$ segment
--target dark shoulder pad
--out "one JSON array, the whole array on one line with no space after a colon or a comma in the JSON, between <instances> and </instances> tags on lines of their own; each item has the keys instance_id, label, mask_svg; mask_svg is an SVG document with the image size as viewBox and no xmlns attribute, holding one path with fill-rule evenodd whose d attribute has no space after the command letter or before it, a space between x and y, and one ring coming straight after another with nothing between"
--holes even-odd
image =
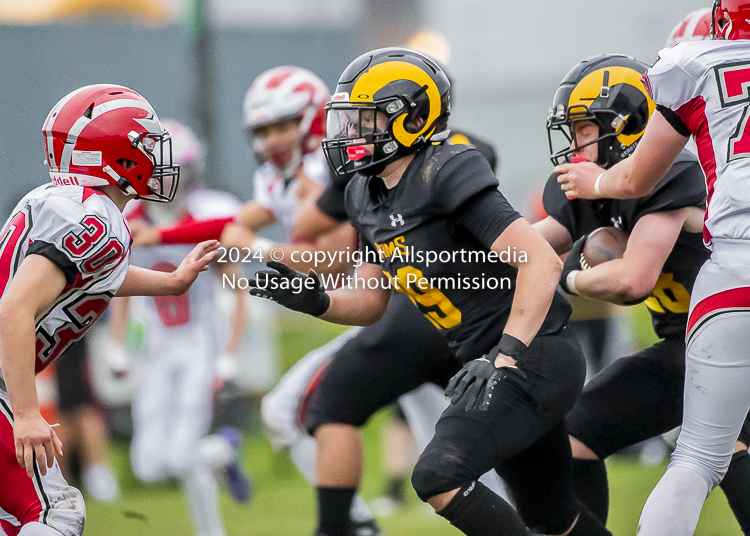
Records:
<instances>
[{"instance_id":1,"label":"dark shoulder pad","mask_svg":"<svg viewBox=\"0 0 750 536\"><path fill-rule=\"evenodd\" d=\"M498 188L499 184L486 159L477 149L466 145L451 145L444 143L428 149L434 149L431 154L426 155L422 170L422 178L427 184L431 184L434 203L442 213L451 213L476 194L487 188Z\"/></svg>"}]
</instances>

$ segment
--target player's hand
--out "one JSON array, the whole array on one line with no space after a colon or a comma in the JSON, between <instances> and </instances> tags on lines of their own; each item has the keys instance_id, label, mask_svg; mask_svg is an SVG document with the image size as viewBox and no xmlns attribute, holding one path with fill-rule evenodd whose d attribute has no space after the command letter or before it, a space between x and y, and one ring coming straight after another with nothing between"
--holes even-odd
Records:
<instances>
[{"instance_id":1,"label":"player's hand","mask_svg":"<svg viewBox=\"0 0 750 536\"><path fill-rule=\"evenodd\" d=\"M218 254L219 242L215 240L209 240L200 243L187 255L180 265L172 274L175 278L177 294L181 294L186 292L201 272L206 271L210 262L215 259Z\"/></svg>"},{"instance_id":2,"label":"player's hand","mask_svg":"<svg viewBox=\"0 0 750 536\"><path fill-rule=\"evenodd\" d=\"M239 248L250 247L257 237L258 236L243 225L233 223L225 226L220 238L221 245L227 248Z\"/></svg>"},{"instance_id":3,"label":"player's hand","mask_svg":"<svg viewBox=\"0 0 750 536\"><path fill-rule=\"evenodd\" d=\"M161 243L161 237L157 227L150 226L143 222L138 220L128 223L133 240L133 247L150 247L158 245Z\"/></svg>"},{"instance_id":4,"label":"player's hand","mask_svg":"<svg viewBox=\"0 0 750 536\"><path fill-rule=\"evenodd\" d=\"M40 414L36 413L28 416L15 415L13 428L16 454L16 458L19 464L26 469L27 475L32 479L34 475L34 461L36 460L42 476L47 475L47 468L53 467L55 455L62 457L62 443L53 429Z\"/></svg>"},{"instance_id":5,"label":"player's hand","mask_svg":"<svg viewBox=\"0 0 750 536\"><path fill-rule=\"evenodd\" d=\"M445 391L445 396L451 397L451 404L457 404L464 398L466 402L465 410L469 412L475 410L488 411L496 385L513 371L522 372L514 365L515 360L508 356L500 356L498 348L494 347L488 354L467 363L450 381ZM503 357L500 362L510 364L499 367L495 366L499 357Z\"/></svg>"},{"instance_id":6,"label":"player's hand","mask_svg":"<svg viewBox=\"0 0 750 536\"><path fill-rule=\"evenodd\" d=\"M266 266L274 270L264 270L257 273L254 279L249 280L249 286L254 287L250 292L251 295L268 299L280 304L289 309L308 314L316 317L325 313L330 305L330 298L322 287L319 279L315 271L311 269L308 274L297 272L281 262L269 261Z\"/></svg>"},{"instance_id":7,"label":"player's hand","mask_svg":"<svg viewBox=\"0 0 750 536\"><path fill-rule=\"evenodd\" d=\"M584 235L575 242L566 259L564 265L560 278L559 283L562 289L569 294L576 294L569 287L567 279L571 272L583 270L588 268L583 257L583 251L588 235Z\"/></svg>"},{"instance_id":8,"label":"player's hand","mask_svg":"<svg viewBox=\"0 0 750 536\"><path fill-rule=\"evenodd\" d=\"M565 194L570 199L597 199L602 196L595 194L594 187L597 178L604 170L595 164L588 162L577 163L562 164L555 167L554 172L558 174L557 180Z\"/></svg>"}]
</instances>

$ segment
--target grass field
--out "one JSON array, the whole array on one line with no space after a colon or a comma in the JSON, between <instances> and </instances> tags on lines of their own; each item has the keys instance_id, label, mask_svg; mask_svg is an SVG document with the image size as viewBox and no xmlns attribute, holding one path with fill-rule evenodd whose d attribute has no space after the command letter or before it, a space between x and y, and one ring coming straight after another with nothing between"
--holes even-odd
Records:
<instances>
[{"instance_id":1,"label":"grass field","mask_svg":"<svg viewBox=\"0 0 750 536\"><path fill-rule=\"evenodd\" d=\"M313 533L316 518L314 489L302 479L285 453L274 452L261 433L246 435L243 455L257 488L254 499L250 505L235 505L226 493L222 493L221 506L228 535L287 536L307 536ZM129 467L127 444L115 443L112 447L112 459L121 478L122 496L121 501L110 505L88 500L87 536L188 536L192 534L192 526L185 502L174 482L157 486L145 485L137 481ZM609 527L615 536L634 534L640 511L649 493L662 474L665 466L642 466L633 458L613 457L608 463L610 479L611 506ZM406 505L392 515L378 520L388 536L444 536L461 534L445 521L432 513L410 489ZM297 315L286 319L282 324L282 352L287 366L307 351L318 346L341 330ZM386 409L371 420L365 429L366 459L365 476L362 493L367 501L385 492L380 464L380 430L389 417ZM741 534L721 492L717 489L705 504L696 535L701 536L736 536ZM648 326L639 319L636 325L642 339L647 337Z\"/></svg>"}]
</instances>

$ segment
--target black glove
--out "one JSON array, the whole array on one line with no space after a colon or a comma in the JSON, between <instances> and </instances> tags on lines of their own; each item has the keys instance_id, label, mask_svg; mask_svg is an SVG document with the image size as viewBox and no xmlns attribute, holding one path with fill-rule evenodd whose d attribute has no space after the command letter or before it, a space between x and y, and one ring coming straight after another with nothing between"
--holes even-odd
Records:
<instances>
[{"instance_id":1,"label":"black glove","mask_svg":"<svg viewBox=\"0 0 750 536\"><path fill-rule=\"evenodd\" d=\"M588 234L582 237L575 242L564 264L563 270L559 280L559 284L566 293L571 294L576 294L567 286L567 277L572 271L585 269L588 266L584 266L583 251Z\"/></svg>"},{"instance_id":2,"label":"black glove","mask_svg":"<svg viewBox=\"0 0 750 536\"><path fill-rule=\"evenodd\" d=\"M465 410L469 412L475 410L488 411L495 386L513 371L519 372L523 377L527 376L515 366L508 366L496 368L494 364L495 359L500 352L497 345L487 354L466 364L450 381L445 391L445 396L451 397L451 404L457 404L462 398L466 397L466 405Z\"/></svg>"},{"instance_id":3,"label":"black glove","mask_svg":"<svg viewBox=\"0 0 750 536\"><path fill-rule=\"evenodd\" d=\"M322 287L319 278L312 268L307 275L297 272L281 262L269 261L266 266L276 271L267 270L259 271L253 279L249 280L248 285L255 288L249 291L251 295L271 300L289 309L308 314L316 317L325 313L330 305L330 298Z\"/></svg>"}]
</instances>

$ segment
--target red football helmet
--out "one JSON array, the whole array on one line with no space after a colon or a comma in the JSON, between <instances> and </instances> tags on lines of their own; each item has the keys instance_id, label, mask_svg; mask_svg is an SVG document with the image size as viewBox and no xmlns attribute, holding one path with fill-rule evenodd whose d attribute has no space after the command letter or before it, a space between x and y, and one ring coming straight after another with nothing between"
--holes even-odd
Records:
<instances>
[{"instance_id":1,"label":"red football helmet","mask_svg":"<svg viewBox=\"0 0 750 536\"><path fill-rule=\"evenodd\" d=\"M324 107L330 96L329 90L321 79L306 69L292 66L281 66L266 71L257 77L247 92L244 101L243 108L245 119L245 128L257 157L262 161L269 161L277 167L282 175L286 175L291 167L293 172L299 163L300 153L307 154L318 150L325 135L325 112ZM299 118L299 148L292 162L285 162L288 158L276 159L263 148L263 141L254 136L255 129L290 118Z\"/></svg>"},{"instance_id":2,"label":"red football helmet","mask_svg":"<svg viewBox=\"0 0 750 536\"><path fill-rule=\"evenodd\" d=\"M151 201L170 202L174 198L179 180L179 166L173 164L171 141L169 134L146 99L134 91L122 86L103 84L86 86L72 92L59 101L48 115L43 127L47 162L52 182L61 185L102 186L110 184L117 186L126 193Z\"/></svg>"},{"instance_id":3,"label":"red football helmet","mask_svg":"<svg viewBox=\"0 0 750 536\"><path fill-rule=\"evenodd\" d=\"M701 8L690 13L679 23L673 29L670 33L666 43L666 47L670 47L680 42L686 41L707 40L712 38L712 8Z\"/></svg>"},{"instance_id":4,"label":"red football helmet","mask_svg":"<svg viewBox=\"0 0 750 536\"><path fill-rule=\"evenodd\" d=\"M750 0L715 0L713 5L712 26L712 34L715 39L728 39L732 40L745 39L750 39Z\"/></svg>"}]
</instances>

